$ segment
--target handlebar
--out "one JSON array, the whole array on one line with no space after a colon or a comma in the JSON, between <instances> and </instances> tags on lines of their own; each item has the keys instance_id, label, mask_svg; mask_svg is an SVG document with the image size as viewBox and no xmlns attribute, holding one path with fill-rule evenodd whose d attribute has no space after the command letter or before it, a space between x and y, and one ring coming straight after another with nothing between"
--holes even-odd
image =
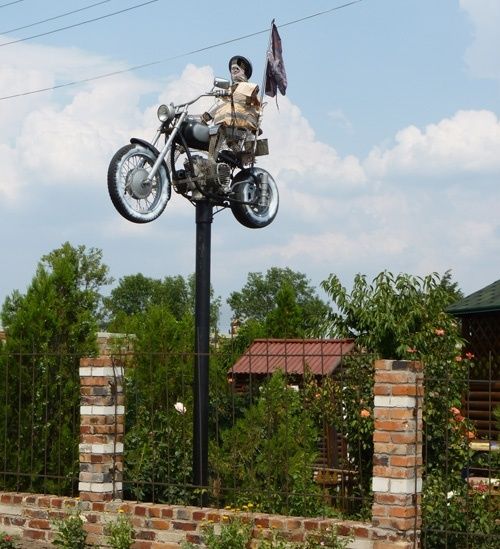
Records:
<instances>
[{"instance_id":1,"label":"handlebar","mask_svg":"<svg viewBox=\"0 0 500 549\"><path fill-rule=\"evenodd\" d=\"M185 103L176 105L176 108L179 108L186 107L194 103L203 97L211 97L209 96L217 97L230 96L231 92L227 90L219 89L208 92L199 95L199 96L192 100Z\"/></svg>"}]
</instances>

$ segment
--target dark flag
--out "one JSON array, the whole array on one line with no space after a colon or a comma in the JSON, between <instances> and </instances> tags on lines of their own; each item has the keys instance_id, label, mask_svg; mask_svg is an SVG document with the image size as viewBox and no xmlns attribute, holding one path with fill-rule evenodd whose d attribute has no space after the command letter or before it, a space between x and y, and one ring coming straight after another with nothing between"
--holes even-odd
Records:
<instances>
[{"instance_id":1,"label":"dark flag","mask_svg":"<svg viewBox=\"0 0 500 549\"><path fill-rule=\"evenodd\" d=\"M272 24L271 39L270 47L267 53L267 60L265 86L265 94L271 97L275 97L278 89L282 95L285 95L287 86L287 78L282 53L281 39L279 35L278 30L273 20Z\"/></svg>"}]
</instances>

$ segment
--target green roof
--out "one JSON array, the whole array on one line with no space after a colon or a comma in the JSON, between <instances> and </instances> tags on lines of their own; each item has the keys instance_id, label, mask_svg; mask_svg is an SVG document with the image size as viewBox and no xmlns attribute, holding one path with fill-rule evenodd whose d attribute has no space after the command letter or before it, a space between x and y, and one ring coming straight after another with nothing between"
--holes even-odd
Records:
<instances>
[{"instance_id":1,"label":"green roof","mask_svg":"<svg viewBox=\"0 0 500 549\"><path fill-rule=\"evenodd\" d=\"M500 280L497 281L489 285L482 289L475 292L452 305L446 309L447 312L452 314L459 315L491 311L500 311Z\"/></svg>"}]
</instances>

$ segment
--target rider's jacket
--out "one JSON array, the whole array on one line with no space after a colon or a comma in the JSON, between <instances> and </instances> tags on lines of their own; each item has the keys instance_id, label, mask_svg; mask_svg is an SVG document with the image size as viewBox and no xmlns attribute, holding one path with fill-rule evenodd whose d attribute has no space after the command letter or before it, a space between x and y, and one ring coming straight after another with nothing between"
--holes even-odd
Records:
<instances>
[{"instance_id":1,"label":"rider's jacket","mask_svg":"<svg viewBox=\"0 0 500 549\"><path fill-rule=\"evenodd\" d=\"M213 123L225 126L229 126L248 129L254 131L258 129L258 119L260 112L260 103L258 95L259 89L258 85L250 82L240 82L233 84L231 95L222 97L219 102L210 113L213 118Z\"/></svg>"}]
</instances>

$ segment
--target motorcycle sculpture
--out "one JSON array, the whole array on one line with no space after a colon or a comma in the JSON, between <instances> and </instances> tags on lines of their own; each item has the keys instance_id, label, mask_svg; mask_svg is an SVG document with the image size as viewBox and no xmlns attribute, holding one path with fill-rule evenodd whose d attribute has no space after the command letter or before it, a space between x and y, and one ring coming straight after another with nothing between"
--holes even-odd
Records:
<instances>
[{"instance_id":1,"label":"motorcycle sculpture","mask_svg":"<svg viewBox=\"0 0 500 549\"><path fill-rule=\"evenodd\" d=\"M219 209L230 207L235 218L243 225L250 228L261 228L270 224L277 214L279 202L278 190L274 179L266 170L255 166L255 157L268 153L266 139L258 139L259 123L253 130L236 124L217 123L217 117L213 118L211 124L207 123L209 118L191 115L189 111L191 106L203 97L214 97L219 102L224 102L227 110L234 106L233 97L235 86L228 80L215 78L213 89L186 103L175 105L161 105L156 112L161 123L152 143L133 137L129 144L118 150L112 159L108 171L108 188L111 200L119 213L128 220L137 223L146 223L155 220L164 210L171 196L171 188L193 203L202 200L208 200ZM158 146L163 135L164 139L163 147Z\"/></svg>"}]
</instances>

